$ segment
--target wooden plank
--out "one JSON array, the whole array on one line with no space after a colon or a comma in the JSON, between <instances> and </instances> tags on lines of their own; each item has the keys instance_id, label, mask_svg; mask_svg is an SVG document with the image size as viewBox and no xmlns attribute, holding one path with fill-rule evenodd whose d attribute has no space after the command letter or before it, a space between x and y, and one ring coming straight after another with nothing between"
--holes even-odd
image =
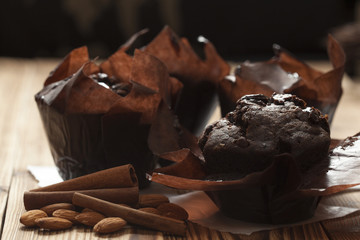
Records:
<instances>
[{"instance_id":1,"label":"wooden plank","mask_svg":"<svg viewBox=\"0 0 360 240\"><path fill-rule=\"evenodd\" d=\"M15 59L0 58L0 134L0 157L1 161L0 176L0 187L1 191L0 198L0 218L1 226L3 226L3 221L11 179L14 169L25 169L28 164L39 164L42 162L51 161L49 150L45 148L46 144L46 140L43 133L40 118L34 100L34 94L41 88L43 80L47 75L50 70L55 65L55 61L46 62L42 61Z\"/></svg>"},{"instance_id":2,"label":"wooden plank","mask_svg":"<svg viewBox=\"0 0 360 240\"><path fill-rule=\"evenodd\" d=\"M3 228L2 239L25 239L23 238L18 238L20 232L28 232L28 234L31 234L30 231L25 231L28 230L22 227L19 221L21 214L25 211L22 202L22 195L25 189L30 189L36 186L36 182L31 178L27 172L17 172L12 179L12 183L9 194L9 201L8 201L6 214ZM18 181L22 178L24 178L24 181Z\"/></svg>"},{"instance_id":3,"label":"wooden plank","mask_svg":"<svg viewBox=\"0 0 360 240\"><path fill-rule=\"evenodd\" d=\"M268 239L276 239L293 240L314 239L324 239L324 240L328 239L327 234L320 223L311 223L313 224L297 225L299 226L281 228L268 231ZM260 237L257 239L265 239Z\"/></svg>"},{"instance_id":4,"label":"wooden plank","mask_svg":"<svg viewBox=\"0 0 360 240\"><path fill-rule=\"evenodd\" d=\"M17 150L16 145L18 137L15 133L15 126L13 123L16 119L14 112L18 99L16 99L17 83L14 73L16 69L21 75L22 67L14 68L13 62L6 61L0 61L0 81L1 85L0 90L0 131L1 135L0 140L0 157L2 165L0 169L0 186L1 190L0 199L0 215L1 227L3 224L3 218L6 211L6 206L11 179L14 163L20 154ZM8 70L13 68L14 72Z\"/></svg>"},{"instance_id":5,"label":"wooden plank","mask_svg":"<svg viewBox=\"0 0 360 240\"><path fill-rule=\"evenodd\" d=\"M360 239L360 213L358 212L345 217L335 219L323 221L322 224L325 230L328 234L331 239ZM341 206L360 208L360 190L349 190L345 192L337 194L324 198L324 200L334 205Z\"/></svg>"},{"instance_id":6,"label":"wooden plank","mask_svg":"<svg viewBox=\"0 0 360 240\"><path fill-rule=\"evenodd\" d=\"M6 207L8 195L8 191L5 189L1 189L0 192L0 216L2 216L0 220L0 231L2 231L3 221L3 216L5 216L6 211Z\"/></svg>"}]
</instances>

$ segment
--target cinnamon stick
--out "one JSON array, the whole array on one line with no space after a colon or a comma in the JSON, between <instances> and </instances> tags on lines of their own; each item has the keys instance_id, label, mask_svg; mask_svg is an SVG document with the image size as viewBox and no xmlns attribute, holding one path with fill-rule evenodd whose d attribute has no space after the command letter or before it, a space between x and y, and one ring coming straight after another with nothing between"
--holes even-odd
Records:
<instances>
[{"instance_id":1,"label":"cinnamon stick","mask_svg":"<svg viewBox=\"0 0 360 240\"><path fill-rule=\"evenodd\" d=\"M75 191L58 191L46 192L29 191L24 193L23 199L24 201L24 205L26 210L39 209L45 206L56 203L71 203ZM130 187L126 188L120 188L98 189L93 189L76 191L77 192L98 198L115 203L123 203L131 206L135 206L138 202L139 196L138 187Z\"/></svg>"},{"instance_id":2,"label":"cinnamon stick","mask_svg":"<svg viewBox=\"0 0 360 240\"><path fill-rule=\"evenodd\" d=\"M72 202L74 205L95 210L107 216L120 217L130 223L156 230L170 233L185 236L186 232L186 222L161 216L154 214L123 206L106 201L80 193L74 193Z\"/></svg>"},{"instance_id":3,"label":"cinnamon stick","mask_svg":"<svg viewBox=\"0 0 360 240\"><path fill-rule=\"evenodd\" d=\"M130 164L120 166L100 171L69 180L63 182L40 188L29 190L32 192L38 192L61 191L86 190L92 189L115 188L120 188L133 187L138 186L138 181L133 166Z\"/></svg>"}]
</instances>

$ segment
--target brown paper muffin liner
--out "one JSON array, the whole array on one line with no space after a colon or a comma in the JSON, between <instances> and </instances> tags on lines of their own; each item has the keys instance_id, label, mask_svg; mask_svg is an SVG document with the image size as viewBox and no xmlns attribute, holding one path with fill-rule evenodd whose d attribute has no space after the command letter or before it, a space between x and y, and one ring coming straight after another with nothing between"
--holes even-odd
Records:
<instances>
[{"instance_id":1,"label":"brown paper muffin liner","mask_svg":"<svg viewBox=\"0 0 360 240\"><path fill-rule=\"evenodd\" d=\"M203 43L203 50L204 60L196 53L187 39L183 37L179 37L170 27L165 26L161 32L150 42L145 46L141 50L158 58L165 64L169 72L170 76L177 78L183 85L182 90L176 105L172 106L182 125L196 135L201 133L217 104L216 97L216 89L219 81L229 74L230 68L229 64L222 59L211 42L203 37L199 37L199 42ZM147 31L144 30L134 35L126 44L121 47L122 51L130 48L134 41Z\"/></svg>"},{"instance_id":2,"label":"brown paper muffin liner","mask_svg":"<svg viewBox=\"0 0 360 240\"><path fill-rule=\"evenodd\" d=\"M233 76L227 76L219 83L218 90L222 115L224 116L235 108L236 101L243 96L249 94L256 94L260 93L269 96L274 92L281 93L288 93L296 95L307 102L308 106L313 106L318 109L324 114L327 114L330 124L333 117L338 103L342 94L342 89L341 84L344 72L345 60L345 55L342 48L330 34L328 38L327 50L333 69L324 73L314 69L294 56L288 51L278 45L272 46L276 56L267 61L261 62L251 62L247 61L241 64L236 68Z\"/></svg>"},{"instance_id":3,"label":"brown paper muffin liner","mask_svg":"<svg viewBox=\"0 0 360 240\"><path fill-rule=\"evenodd\" d=\"M104 169L129 163L133 165L139 179L140 188L146 186L148 182L145 177L146 172L153 170L157 157L152 153L160 153L192 146L187 142L193 139L183 129L170 107L182 88L182 84L178 80L169 77L166 66L156 58L137 49L133 57L129 56L121 49L111 56L99 66L89 60L87 48L82 47L74 50L65 57L63 61L50 75L45 82L44 87L35 97L54 160L63 179L69 179ZM110 85L106 87L96 80L93 74L99 74L106 73L109 77ZM114 87L121 86L116 91L110 90ZM153 134L162 135L158 138ZM120 91L121 95L115 92Z\"/></svg>"},{"instance_id":4,"label":"brown paper muffin liner","mask_svg":"<svg viewBox=\"0 0 360 240\"><path fill-rule=\"evenodd\" d=\"M204 38L199 38L204 45L204 52L205 60L201 59L194 51L186 38L180 38L167 26L145 47L144 51L153 55L163 61L169 70L170 75L175 77L181 81L184 85L179 101L176 107L176 114L179 116L180 122L192 132L197 135L203 130L215 107L216 87L219 81L229 73L230 67L218 54L215 48L211 42Z\"/></svg>"}]
</instances>

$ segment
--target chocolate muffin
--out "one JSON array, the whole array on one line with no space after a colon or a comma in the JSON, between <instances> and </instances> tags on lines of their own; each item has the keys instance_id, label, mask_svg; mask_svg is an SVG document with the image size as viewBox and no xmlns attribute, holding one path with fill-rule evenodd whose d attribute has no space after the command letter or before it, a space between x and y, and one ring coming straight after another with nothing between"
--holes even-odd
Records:
<instances>
[{"instance_id":1,"label":"chocolate muffin","mask_svg":"<svg viewBox=\"0 0 360 240\"><path fill-rule=\"evenodd\" d=\"M227 179L232 178L237 179L250 173L263 170L271 164L271 159L275 156L282 153L290 153L296 161L301 171L305 171L317 162L327 157L330 143L330 134L329 125L326 118L316 109L312 107L307 107L305 102L294 95L288 94L273 94L271 98L261 94L246 95L239 99L235 110L229 113L223 118L207 127L199 140L199 145L203 152L205 160L205 167L209 174L217 175L226 173Z\"/></svg>"},{"instance_id":2,"label":"chocolate muffin","mask_svg":"<svg viewBox=\"0 0 360 240\"><path fill-rule=\"evenodd\" d=\"M165 65L158 59L139 50L135 50L134 56L130 56L123 52L117 52L99 65L89 60L86 46L70 52L46 80L43 88L36 94L35 98L48 140L54 162L62 178L66 180L112 167L128 164L132 164L138 177L140 188L148 186L150 182L146 178L146 173L151 172L156 164L158 154L188 146L188 141L170 107L181 88L182 84L174 78L170 78Z\"/></svg>"}]
</instances>

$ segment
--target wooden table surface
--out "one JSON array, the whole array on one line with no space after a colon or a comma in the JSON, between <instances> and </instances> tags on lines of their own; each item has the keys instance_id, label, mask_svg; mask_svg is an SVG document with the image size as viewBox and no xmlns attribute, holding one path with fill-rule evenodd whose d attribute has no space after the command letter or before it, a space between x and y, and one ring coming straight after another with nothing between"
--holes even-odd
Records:
<instances>
[{"instance_id":1,"label":"wooden table surface","mask_svg":"<svg viewBox=\"0 0 360 240\"><path fill-rule=\"evenodd\" d=\"M53 165L53 162L34 99L34 94L42 88L43 81L51 70L55 67L59 60L43 59L22 59L0 58L0 186L0 208L1 240L17 239L98 239L181 239L182 238L136 227L127 228L115 234L97 235L89 228L77 227L64 231L44 231L23 227L18 220L24 211L22 199L24 191L37 187L37 183L27 170L27 165ZM326 220L321 222L267 231L256 232L250 235L237 235L205 228L194 223L188 223L187 238L192 239L360 239L360 213L356 213L339 219ZM359 108L360 98L360 81L352 81L345 77L343 83L344 93L335 116L331 129L333 138L342 138L357 133L360 129L360 112ZM360 208L360 191L347 191L326 198L337 205ZM325 70L329 68L328 63L314 62L311 65L320 70ZM216 112L212 120L218 118L218 111Z\"/></svg>"}]
</instances>

